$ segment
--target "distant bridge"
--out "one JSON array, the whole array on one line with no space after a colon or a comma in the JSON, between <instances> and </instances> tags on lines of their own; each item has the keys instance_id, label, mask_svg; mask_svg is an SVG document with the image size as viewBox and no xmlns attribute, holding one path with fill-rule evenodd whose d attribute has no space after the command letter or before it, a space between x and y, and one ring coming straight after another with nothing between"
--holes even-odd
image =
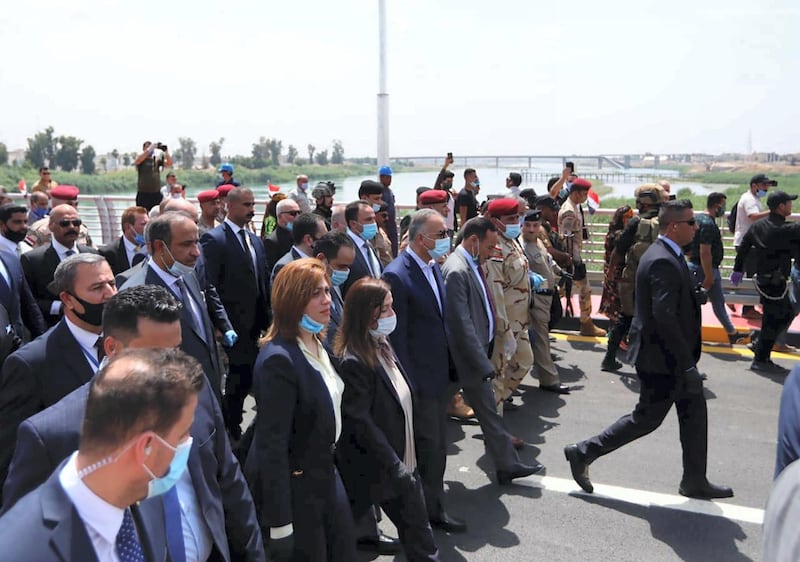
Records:
<instances>
[{"instance_id":1,"label":"distant bridge","mask_svg":"<svg viewBox=\"0 0 800 562\"><path fill-rule=\"evenodd\" d=\"M535 161L561 161L563 167L568 160L576 163L576 168L585 167L596 169L610 168L619 169L630 169L632 162L645 163L650 167L659 167L661 155L637 154L567 155L461 155L455 154L456 165L462 166L479 165L501 167L501 164L508 167L518 167L527 163L527 168L532 168ZM393 162L411 161L416 163L434 165L443 165L444 156L397 156L389 159ZM688 163L694 161L711 159L712 155L698 154L670 154L665 156L672 162Z\"/></svg>"}]
</instances>

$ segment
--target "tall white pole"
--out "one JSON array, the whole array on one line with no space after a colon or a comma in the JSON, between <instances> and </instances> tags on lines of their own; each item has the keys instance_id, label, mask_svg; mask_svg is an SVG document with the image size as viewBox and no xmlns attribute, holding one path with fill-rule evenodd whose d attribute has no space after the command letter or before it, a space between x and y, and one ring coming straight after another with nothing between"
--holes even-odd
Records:
<instances>
[{"instance_id":1,"label":"tall white pole","mask_svg":"<svg viewBox=\"0 0 800 562\"><path fill-rule=\"evenodd\" d=\"M389 124L387 76L386 67L387 67L386 46L386 0L378 0L379 6L379 87L377 97L377 160L379 166L389 165Z\"/></svg>"}]
</instances>

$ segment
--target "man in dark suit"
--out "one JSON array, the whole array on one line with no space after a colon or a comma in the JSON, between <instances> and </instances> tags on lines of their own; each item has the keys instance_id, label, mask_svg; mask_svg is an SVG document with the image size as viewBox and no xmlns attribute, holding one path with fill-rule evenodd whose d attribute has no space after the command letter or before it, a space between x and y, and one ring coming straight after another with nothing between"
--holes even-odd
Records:
<instances>
[{"instance_id":1,"label":"man in dark suit","mask_svg":"<svg viewBox=\"0 0 800 562\"><path fill-rule=\"evenodd\" d=\"M481 265L494 251L498 237L497 227L487 218L475 217L464 224L461 231L462 242L450 255L442 268L446 292L446 305L445 314L449 347L455 351L452 356L464 396L473 408L484 435L484 446L495 464L497 481L502 485L510 484L513 479L531 475L543 469L541 464L526 465L521 462L497 409L491 381L497 374L490 358L493 346L498 343L494 340L494 318L492 300Z\"/></svg>"},{"instance_id":2,"label":"man in dark suit","mask_svg":"<svg viewBox=\"0 0 800 562\"><path fill-rule=\"evenodd\" d=\"M233 440L240 440L243 403L252 385L252 370L258 351L257 342L262 331L268 327L268 296L267 284L268 272L264 250L261 240L245 228L254 216L254 196L251 190L244 188L235 188L229 194L227 200L227 216L223 224L204 234L201 240L206 264L207 281L216 287L239 339L228 351L229 370L222 407L227 429Z\"/></svg>"},{"instance_id":3,"label":"man in dark suit","mask_svg":"<svg viewBox=\"0 0 800 562\"><path fill-rule=\"evenodd\" d=\"M109 263L115 276L129 269L144 260L147 255L147 247L145 243L144 230L149 219L147 211L144 207L134 207L124 209L121 218L122 235L113 243L99 248L99 253L104 256Z\"/></svg>"},{"instance_id":4,"label":"man in dark suit","mask_svg":"<svg viewBox=\"0 0 800 562\"><path fill-rule=\"evenodd\" d=\"M76 209L70 205L63 204L56 207L51 211L49 228L52 234L51 242L20 255L21 264L28 283L48 326L54 326L64 314L62 303L57 296L50 291L49 285L53 280L55 270L59 263L67 257L81 253L97 253L95 249L76 243L82 222Z\"/></svg>"},{"instance_id":5,"label":"man in dark suit","mask_svg":"<svg viewBox=\"0 0 800 562\"><path fill-rule=\"evenodd\" d=\"M293 223L297 217L302 213L296 201L287 198L278 202L276 206L276 218L277 224L274 231L263 240L265 251L267 272L270 272L279 259L289 251L293 243L292 233Z\"/></svg>"},{"instance_id":6,"label":"man in dark suit","mask_svg":"<svg viewBox=\"0 0 800 562\"><path fill-rule=\"evenodd\" d=\"M565 455L570 464L574 479L588 494L594 490L588 475L588 467L596 459L653 431L660 426L673 404L677 410L683 454L683 476L678 492L685 496L703 499L733 497L731 487L713 485L706 479L707 457L707 411L701 375L696 366L701 354L701 316L695 281L691 276L682 251L693 239L697 228L690 200L681 200L663 204L659 213L659 237L642 256L636 274L635 314L630 332L629 359L635 366L641 385L639 400L633 412L621 418L601 433L587 440L565 447Z\"/></svg>"},{"instance_id":7,"label":"man in dark suit","mask_svg":"<svg viewBox=\"0 0 800 562\"><path fill-rule=\"evenodd\" d=\"M146 497L167 492L186 469L186 452L193 444L189 432L204 379L195 361L176 350L131 350L116 357L100 372L92 385L80 437L80 448L72 453L43 485L20 501L3 517L0 526L0 549L9 560L35 560L39 562L74 560L84 561L166 559L160 543L156 544L148 533L148 526L134 521L132 506ZM171 485L160 488L151 485L161 476L169 473Z\"/></svg>"},{"instance_id":8,"label":"man in dark suit","mask_svg":"<svg viewBox=\"0 0 800 562\"><path fill-rule=\"evenodd\" d=\"M347 234L333 230L320 238L314 243L313 255L325 264L328 275L331 281L331 298L330 321L327 327L325 339L325 344L328 350L332 354L336 334L341 323L344 303L341 291L341 287L349 276L351 267L355 259L355 249L351 239Z\"/></svg>"},{"instance_id":9,"label":"man in dark suit","mask_svg":"<svg viewBox=\"0 0 800 562\"><path fill-rule=\"evenodd\" d=\"M205 303L205 299L197 281L193 268L200 253L198 242L198 230L194 222L182 213L167 212L149 222L145 233L151 258L126 281L122 288L146 284L155 284L169 289L183 305L181 318L182 332L181 349L199 362L208 378L216 395L221 399L222 382L224 373L218 353L213 328Z\"/></svg>"},{"instance_id":10,"label":"man in dark suit","mask_svg":"<svg viewBox=\"0 0 800 562\"><path fill-rule=\"evenodd\" d=\"M16 203L10 203L0 206L0 251L4 251L15 256L18 261L22 251L22 243L27 235L28 215L27 207Z\"/></svg>"},{"instance_id":11,"label":"man in dark suit","mask_svg":"<svg viewBox=\"0 0 800 562\"><path fill-rule=\"evenodd\" d=\"M271 288L274 278L285 265L297 259L313 257L313 247L315 242L328 231L323 218L311 213L304 213L299 215L293 223L292 233L292 238L294 243L290 250L279 259L271 269L270 286Z\"/></svg>"},{"instance_id":12,"label":"man in dark suit","mask_svg":"<svg viewBox=\"0 0 800 562\"><path fill-rule=\"evenodd\" d=\"M408 247L384 270L383 277L391 286L397 320L397 326L390 338L399 360L409 377L415 391L414 414L415 444L428 515L432 526L451 532L464 532L467 525L446 513L443 501L444 492L443 479L446 466L447 445L446 441L447 405L453 393L448 393L450 357L445 322L446 298L444 282L437 260L449 252L450 242L444 217L432 209L424 209L415 212L412 216L408 232Z\"/></svg>"},{"instance_id":13,"label":"man in dark suit","mask_svg":"<svg viewBox=\"0 0 800 562\"><path fill-rule=\"evenodd\" d=\"M98 369L102 354L101 326L103 306L116 292L113 275L105 259L96 254L79 254L60 263L55 272L54 285L64 307L64 318L46 333L9 356L3 364L0 379L0 483L5 481L10 458L14 450L15 438L19 424L30 416L48 407L90 379Z\"/></svg>"},{"instance_id":14,"label":"man in dark suit","mask_svg":"<svg viewBox=\"0 0 800 562\"><path fill-rule=\"evenodd\" d=\"M197 558L228 561L247 560L263 560L262 542L250 494L239 467L231 452L217 400L207 383L198 396L198 405L190 433L195 443L189 454L188 475L183 477L173 498L169 493L159 498L156 510L163 517L171 501L179 515L177 529L169 524L175 517L168 518L167 535L170 552L174 553L184 549L184 527L192 527L186 540L185 551L190 553L199 547ZM4 492L4 511L10 509L22 496L45 480L48 476L78 445L80 430L91 386L88 382L53 406L28 419L20 426L17 445ZM113 356L128 348L177 347L181 340L181 307L167 289L156 285L143 285L123 290L108 302L103 320L106 356ZM193 525L185 513L189 512L203 514ZM149 508L153 500L142 501L142 509ZM187 508L181 513L178 501ZM210 549L212 556L204 557ZM181 559L172 554L171 559Z\"/></svg>"},{"instance_id":15,"label":"man in dark suit","mask_svg":"<svg viewBox=\"0 0 800 562\"><path fill-rule=\"evenodd\" d=\"M377 235L377 225L372 204L360 200L349 203L345 209L345 220L347 224L347 232L356 247L356 257L347 280L342 286L342 295L345 296L349 287L363 277L370 277L380 278L383 268L370 241Z\"/></svg>"}]
</instances>

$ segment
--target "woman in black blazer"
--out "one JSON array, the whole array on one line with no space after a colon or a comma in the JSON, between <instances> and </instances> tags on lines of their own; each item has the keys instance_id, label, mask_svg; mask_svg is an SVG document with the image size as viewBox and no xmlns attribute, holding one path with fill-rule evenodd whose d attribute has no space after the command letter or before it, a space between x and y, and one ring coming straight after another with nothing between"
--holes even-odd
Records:
<instances>
[{"instance_id":1,"label":"woman in black blazer","mask_svg":"<svg viewBox=\"0 0 800 562\"><path fill-rule=\"evenodd\" d=\"M253 440L245 466L245 472L252 492L270 560L306 562L351 562L357 558L351 510L334 460L337 441L342 428L341 401L344 385L322 344L320 334L330 319L330 287L325 268L319 260L308 258L294 261L284 267L276 277L272 290L273 322L266 336L254 367L254 390L258 409Z\"/></svg>"},{"instance_id":2,"label":"woman in black blazer","mask_svg":"<svg viewBox=\"0 0 800 562\"><path fill-rule=\"evenodd\" d=\"M343 431L337 456L356 520L362 517L372 504L379 504L397 528L408 561L439 561L438 552L429 523L422 490L416 470L413 427L413 403L410 384L387 339L396 324L390 288L386 282L368 277L359 280L348 291L345 301L342 322L337 335L336 350L340 363L339 371L345 383L343 399Z\"/></svg>"}]
</instances>

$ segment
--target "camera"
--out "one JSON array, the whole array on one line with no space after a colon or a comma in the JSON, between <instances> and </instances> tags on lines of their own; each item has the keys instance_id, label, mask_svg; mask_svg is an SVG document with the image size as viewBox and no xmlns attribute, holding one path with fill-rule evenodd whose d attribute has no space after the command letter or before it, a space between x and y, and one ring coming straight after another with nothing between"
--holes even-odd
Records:
<instances>
[{"instance_id":1,"label":"camera","mask_svg":"<svg viewBox=\"0 0 800 562\"><path fill-rule=\"evenodd\" d=\"M160 142L156 142L158 143L155 143L155 148L162 151L166 152L169 150L168 149L167 145Z\"/></svg>"}]
</instances>

